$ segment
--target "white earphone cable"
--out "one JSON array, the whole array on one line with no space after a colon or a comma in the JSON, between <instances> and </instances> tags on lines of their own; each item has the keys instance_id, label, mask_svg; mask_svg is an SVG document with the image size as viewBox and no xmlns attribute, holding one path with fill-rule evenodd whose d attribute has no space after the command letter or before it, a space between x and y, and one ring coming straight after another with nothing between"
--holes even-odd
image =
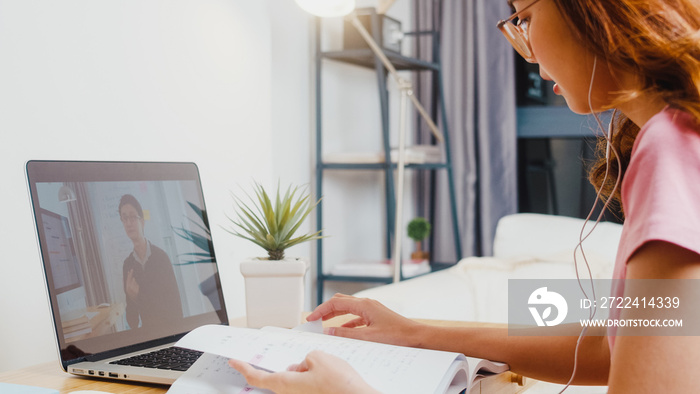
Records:
<instances>
[{"instance_id":1,"label":"white earphone cable","mask_svg":"<svg viewBox=\"0 0 700 394\"><path fill-rule=\"evenodd\" d=\"M621 163L619 153L613 145L612 141L613 133L613 126L617 110L613 110L610 123L607 134L604 135L606 139L606 164L605 173L601 185L596 194L596 198L593 205L586 218L579 234L579 241L574 250L573 257L577 280L584 297L590 301L596 300L593 276L591 270L583 249L583 243L591 234L595 229L605 212L608 208L610 200L618 190L621 179ZM607 182L610 170L609 165L609 157L611 150L614 154L618 165L618 171L616 181L612 190L608 198L603 202L601 196L603 187ZM577 340L574 356L574 366L569 380L565 386L559 393L563 393L572 383L575 377L578 364L578 357L580 345L587 331L588 327L584 326L581 331ZM597 63L597 55L593 63L593 69L590 81L588 95L588 103L591 113L594 117L600 130L604 132L604 128L600 119L594 110L592 103L592 93ZM588 278L590 282L592 299L588 295L582 283L579 274L577 253L580 249L581 256L588 272ZM591 229L586 234L586 227L592 216L599 201L604 203ZM589 311L589 319L593 318L597 312L596 303L591 301L592 307Z\"/></svg>"}]
</instances>

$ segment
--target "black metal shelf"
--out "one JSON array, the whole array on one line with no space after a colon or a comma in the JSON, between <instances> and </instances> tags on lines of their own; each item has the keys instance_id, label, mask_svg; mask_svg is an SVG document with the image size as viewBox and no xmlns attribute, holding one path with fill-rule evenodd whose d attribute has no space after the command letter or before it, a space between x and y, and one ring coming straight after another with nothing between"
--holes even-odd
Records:
<instances>
[{"instance_id":1,"label":"black metal shelf","mask_svg":"<svg viewBox=\"0 0 700 394\"><path fill-rule=\"evenodd\" d=\"M583 138L596 137L597 123L593 115L580 115L573 112L566 106L517 106L517 130L518 138ZM610 111L597 114L603 125L607 125L610 121L611 115Z\"/></svg>"},{"instance_id":2,"label":"black metal shelf","mask_svg":"<svg viewBox=\"0 0 700 394\"><path fill-rule=\"evenodd\" d=\"M388 277L366 276L345 275L323 274L318 276L324 280L333 281L358 282L377 283L389 284L393 282L393 277L389 276ZM411 279L452 267L456 264L452 263L445 263L433 262L431 265L431 271L405 278L403 279Z\"/></svg>"},{"instance_id":3,"label":"black metal shelf","mask_svg":"<svg viewBox=\"0 0 700 394\"><path fill-rule=\"evenodd\" d=\"M318 167L321 169L333 170L331 169L344 170L382 170L386 169L388 165L385 163L318 163ZM448 167L448 164L444 163L414 163L410 164L406 164L405 169L421 169L426 170L443 169ZM389 165L393 169L397 168L396 162Z\"/></svg>"},{"instance_id":4,"label":"black metal shelf","mask_svg":"<svg viewBox=\"0 0 700 394\"><path fill-rule=\"evenodd\" d=\"M316 163L315 167L317 199L323 195L323 180L325 171L350 170L374 170L384 173L386 219L386 259L391 259L392 241L395 237L396 198L394 187L394 171L397 167L397 163L392 162L389 131L389 112L387 82L387 71L379 58L368 48L328 51L321 51L321 18L316 20L316 84L315 88L316 110ZM340 62L373 70L376 75L380 106L383 161L366 163L350 162L324 162L322 158L323 135L322 102L323 91L321 87L323 68L330 62ZM416 163L406 164L404 168L418 170L445 170L447 174L456 258L461 259L461 250L455 192L449 146L449 136L442 84L442 72L439 60L439 35L437 31L415 32L414 35L431 35L433 44L432 62L402 55L389 49L383 51L397 71L426 71L432 74L433 82L437 87L434 100L438 103L433 109L432 117L441 125L445 147L441 162L433 163ZM324 264L323 239L317 241L317 300L320 304L323 300L324 282L331 281L381 283L391 283L394 277L356 276L324 274ZM378 15L374 12L371 17L372 34L375 41L380 42L381 30L378 23ZM316 217L317 229L323 229L323 201L316 208ZM457 261L450 263L430 263L431 272L454 265ZM426 216L434 217L436 200L433 196L430 201L430 213Z\"/></svg>"},{"instance_id":5,"label":"black metal shelf","mask_svg":"<svg viewBox=\"0 0 700 394\"><path fill-rule=\"evenodd\" d=\"M369 49L354 49L350 50L332 51L323 52L319 55L323 58L342 62L356 65L367 68L374 69L376 64L375 54ZM406 56L390 51L384 51L387 57L395 68L400 71L405 70L411 70L416 71L425 70L440 71L440 64Z\"/></svg>"},{"instance_id":6,"label":"black metal shelf","mask_svg":"<svg viewBox=\"0 0 700 394\"><path fill-rule=\"evenodd\" d=\"M338 275L326 274L319 276L319 277L327 281L333 281L356 282L383 283L386 284L391 283L393 279L392 277L385 277L363 276Z\"/></svg>"}]
</instances>

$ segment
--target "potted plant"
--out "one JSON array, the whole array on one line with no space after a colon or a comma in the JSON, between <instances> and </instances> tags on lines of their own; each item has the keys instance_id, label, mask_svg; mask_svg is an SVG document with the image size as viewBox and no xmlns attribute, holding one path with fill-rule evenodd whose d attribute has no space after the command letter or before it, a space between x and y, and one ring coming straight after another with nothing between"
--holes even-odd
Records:
<instances>
[{"instance_id":1,"label":"potted plant","mask_svg":"<svg viewBox=\"0 0 700 394\"><path fill-rule=\"evenodd\" d=\"M429 222L424 217L416 217L409 222L407 228L408 235L416 244L416 250L411 255L411 259L415 262L420 262L431 259L429 252L422 250L422 241L430 234L431 226Z\"/></svg>"},{"instance_id":2,"label":"potted plant","mask_svg":"<svg viewBox=\"0 0 700 394\"><path fill-rule=\"evenodd\" d=\"M296 187L288 187L283 196L278 185L274 202L260 184L255 183L255 197L247 194L249 202L233 195L237 211L236 218L229 218L234 226L229 232L234 235L250 241L260 246L268 252L268 257L251 258L240 263L240 270L245 280L247 322L249 327L257 328L270 325L291 328L300 323L304 305L304 279L308 266L308 262L298 258L285 258L285 249L304 242L321 238L321 231L294 237L295 233L307 217L320 201L313 202L307 192Z\"/></svg>"}]
</instances>

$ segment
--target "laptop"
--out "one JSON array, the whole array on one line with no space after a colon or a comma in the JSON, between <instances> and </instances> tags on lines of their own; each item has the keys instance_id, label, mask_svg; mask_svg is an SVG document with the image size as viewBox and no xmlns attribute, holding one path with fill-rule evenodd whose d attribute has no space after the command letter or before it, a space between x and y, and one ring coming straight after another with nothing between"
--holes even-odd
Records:
<instances>
[{"instance_id":1,"label":"laptop","mask_svg":"<svg viewBox=\"0 0 700 394\"><path fill-rule=\"evenodd\" d=\"M155 162L31 161L25 165L49 301L63 370L74 375L164 384L172 384L200 355L170 346L190 330L205 324L228 324L228 320L197 166L193 163Z\"/></svg>"}]
</instances>

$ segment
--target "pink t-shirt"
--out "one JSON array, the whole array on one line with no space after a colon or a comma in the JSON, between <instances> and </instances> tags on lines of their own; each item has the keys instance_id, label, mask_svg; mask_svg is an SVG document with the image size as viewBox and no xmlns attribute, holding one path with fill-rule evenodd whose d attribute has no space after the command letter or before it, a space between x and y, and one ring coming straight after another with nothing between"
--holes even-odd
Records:
<instances>
[{"instance_id":1,"label":"pink t-shirt","mask_svg":"<svg viewBox=\"0 0 700 394\"><path fill-rule=\"evenodd\" d=\"M671 243L700 254L700 127L688 113L668 107L651 118L641 129L633 147L631 158L621 189L625 218L612 279L625 279L629 258L646 242L657 240ZM613 289L613 296L623 296L624 288L623 281L616 281L620 285ZM612 328L608 330L610 348L614 345L616 330ZM619 318L620 309L610 309L610 319Z\"/></svg>"}]
</instances>

